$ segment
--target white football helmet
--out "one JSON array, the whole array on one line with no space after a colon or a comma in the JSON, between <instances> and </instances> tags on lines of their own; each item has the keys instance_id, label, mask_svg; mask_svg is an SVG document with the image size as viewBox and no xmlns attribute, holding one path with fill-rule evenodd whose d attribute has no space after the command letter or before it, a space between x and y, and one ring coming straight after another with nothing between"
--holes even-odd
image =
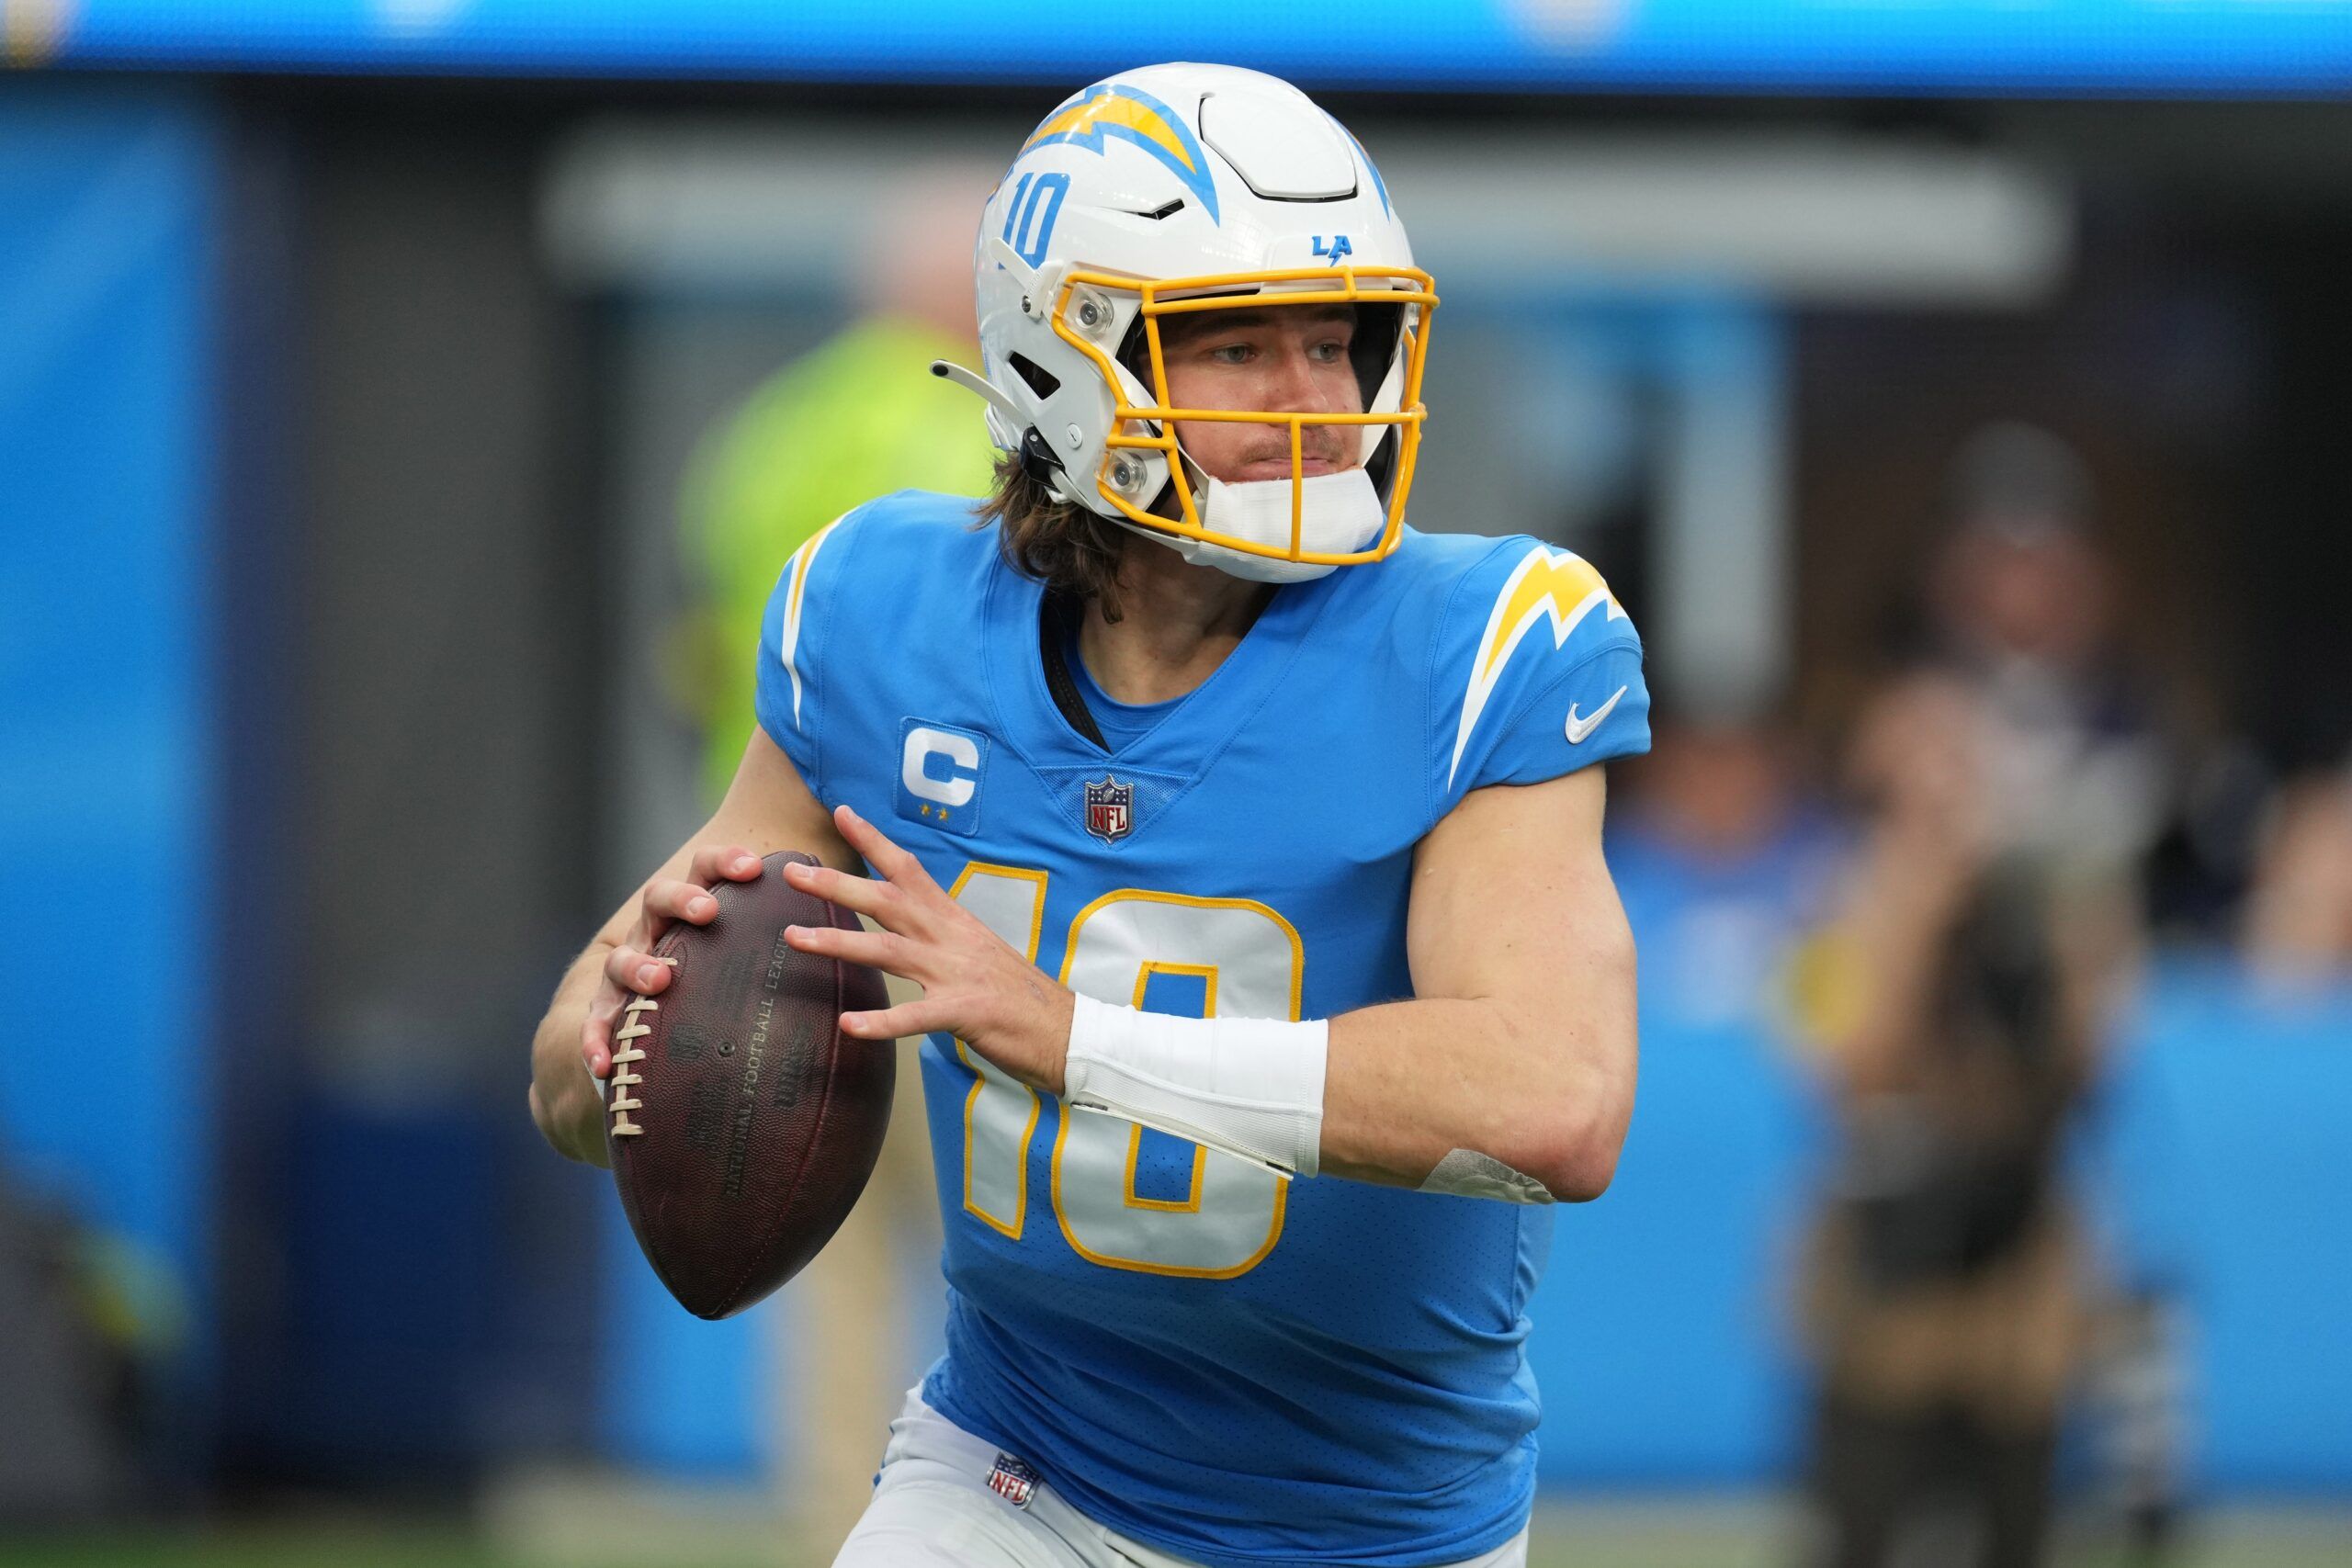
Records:
<instances>
[{"instance_id":1,"label":"white football helmet","mask_svg":"<svg viewBox=\"0 0 2352 1568\"><path fill-rule=\"evenodd\" d=\"M986 397L996 443L1018 453L1057 495L1236 575L1293 581L1387 555L1397 543L1425 412L1419 399L1430 315L1437 302L1429 276L1417 268L1379 175L1352 136L1295 87L1266 74L1227 66L1176 63L1124 72L1073 95L1034 130L986 207L976 249L976 287L983 377L945 365L933 367ZM1338 303L1355 307L1354 360L1365 412L1181 409L1170 406L1159 341L1163 319L1178 312ZM1180 447L1172 421L1259 422L1290 430L1291 479L1227 485L1204 472ZM1302 425L1362 426L1362 468L1307 477L1299 456Z\"/></svg>"}]
</instances>

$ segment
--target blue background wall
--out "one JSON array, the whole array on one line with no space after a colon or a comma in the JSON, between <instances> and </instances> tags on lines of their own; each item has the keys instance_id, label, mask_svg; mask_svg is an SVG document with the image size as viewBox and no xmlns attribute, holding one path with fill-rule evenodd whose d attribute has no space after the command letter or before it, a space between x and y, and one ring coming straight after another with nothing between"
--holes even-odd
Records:
<instances>
[{"instance_id":1,"label":"blue background wall","mask_svg":"<svg viewBox=\"0 0 2352 1568\"><path fill-rule=\"evenodd\" d=\"M210 679L211 250L217 137L197 101L168 91L93 90L17 82L0 91L0 908L9 911L20 969L7 977L13 1014L0 1102L0 1156L40 1194L68 1202L122 1246L150 1289L203 1314L212 1052L233 1032L213 970L219 934L210 897L216 695Z\"/></svg>"}]
</instances>

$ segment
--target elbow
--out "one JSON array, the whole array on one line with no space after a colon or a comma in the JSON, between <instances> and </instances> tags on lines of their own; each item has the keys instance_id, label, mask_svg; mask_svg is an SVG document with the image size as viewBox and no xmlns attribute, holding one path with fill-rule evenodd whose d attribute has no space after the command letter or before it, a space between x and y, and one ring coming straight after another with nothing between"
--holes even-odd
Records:
<instances>
[{"instance_id":1,"label":"elbow","mask_svg":"<svg viewBox=\"0 0 2352 1568\"><path fill-rule=\"evenodd\" d=\"M1589 1068L1572 1075L1569 1086L1544 1106L1539 1123L1527 1131L1526 1148L1532 1163L1526 1169L1560 1202L1585 1202L1600 1198L1612 1183L1630 1123L1633 1096L1632 1074Z\"/></svg>"},{"instance_id":2,"label":"elbow","mask_svg":"<svg viewBox=\"0 0 2352 1568\"><path fill-rule=\"evenodd\" d=\"M1549 1163L1543 1183L1556 1201L1564 1202L1588 1202L1601 1197L1613 1180L1622 1140L1596 1141L1566 1151Z\"/></svg>"},{"instance_id":3,"label":"elbow","mask_svg":"<svg viewBox=\"0 0 2352 1568\"><path fill-rule=\"evenodd\" d=\"M1609 1126L1588 1115L1562 1115L1531 1141L1529 1174L1541 1183L1556 1201L1587 1202L1601 1197L1613 1180L1623 1139L1623 1125Z\"/></svg>"},{"instance_id":4,"label":"elbow","mask_svg":"<svg viewBox=\"0 0 2352 1568\"><path fill-rule=\"evenodd\" d=\"M1623 934L1614 952L1595 952L1579 995L1551 998L1511 1016L1521 1084L1536 1090L1521 1099L1510 1142L1527 1163L1515 1166L1559 1201L1582 1202L1600 1198L1612 1182L1631 1120L1639 1053L1631 934ZM1564 1031L1560 1020L1574 1020Z\"/></svg>"}]
</instances>

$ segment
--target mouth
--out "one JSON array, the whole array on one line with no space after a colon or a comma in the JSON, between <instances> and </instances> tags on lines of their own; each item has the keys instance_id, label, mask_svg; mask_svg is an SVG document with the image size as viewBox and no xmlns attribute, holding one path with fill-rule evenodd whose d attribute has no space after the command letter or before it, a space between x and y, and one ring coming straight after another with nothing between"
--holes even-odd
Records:
<instances>
[{"instance_id":1,"label":"mouth","mask_svg":"<svg viewBox=\"0 0 2352 1568\"><path fill-rule=\"evenodd\" d=\"M1275 453L1252 458L1239 465L1229 482L1249 482L1269 480L1288 480L1292 476L1292 461L1287 448ZM1310 478L1340 472L1361 466L1359 462L1346 461L1311 452L1304 452L1299 465L1302 477Z\"/></svg>"}]
</instances>

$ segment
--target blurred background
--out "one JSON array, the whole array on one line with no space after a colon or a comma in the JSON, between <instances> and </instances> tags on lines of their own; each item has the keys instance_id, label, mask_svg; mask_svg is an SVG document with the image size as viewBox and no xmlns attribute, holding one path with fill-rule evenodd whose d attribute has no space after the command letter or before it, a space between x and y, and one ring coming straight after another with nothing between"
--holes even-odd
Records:
<instances>
[{"instance_id":1,"label":"blurred background","mask_svg":"<svg viewBox=\"0 0 2352 1568\"><path fill-rule=\"evenodd\" d=\"M1546 1398L1538 1564L2352 1563L2352 0L1481 0L1283 10L1212 0L1149 19L1055 4L544 0L0 0L0 897L22 919L0 1121L0 1563L824 1563L880 1451L882 1415L936 1348L935 1223L919 1147L898 1151L826 1262L742 1320L689 1320L639 1260L603 1174L551 1156L525 1114L527 1040L557 976L600 919L696 823L745 729L755 608L801 533L876 491L984 482L979 412L922 374L970 334L967 245L982 197L1031 124L1085 81L1154 58L1216 59L1280 72L1316 93L1371 150L1439 287L1417 526L1542 536L1593 558L1645 627L1659 716L1656 754L1613 771L1612 858L1642 951L1644 1084L1614 1190L1561 1219L1531 1346Z\"/></svg>"}]
</instances>

